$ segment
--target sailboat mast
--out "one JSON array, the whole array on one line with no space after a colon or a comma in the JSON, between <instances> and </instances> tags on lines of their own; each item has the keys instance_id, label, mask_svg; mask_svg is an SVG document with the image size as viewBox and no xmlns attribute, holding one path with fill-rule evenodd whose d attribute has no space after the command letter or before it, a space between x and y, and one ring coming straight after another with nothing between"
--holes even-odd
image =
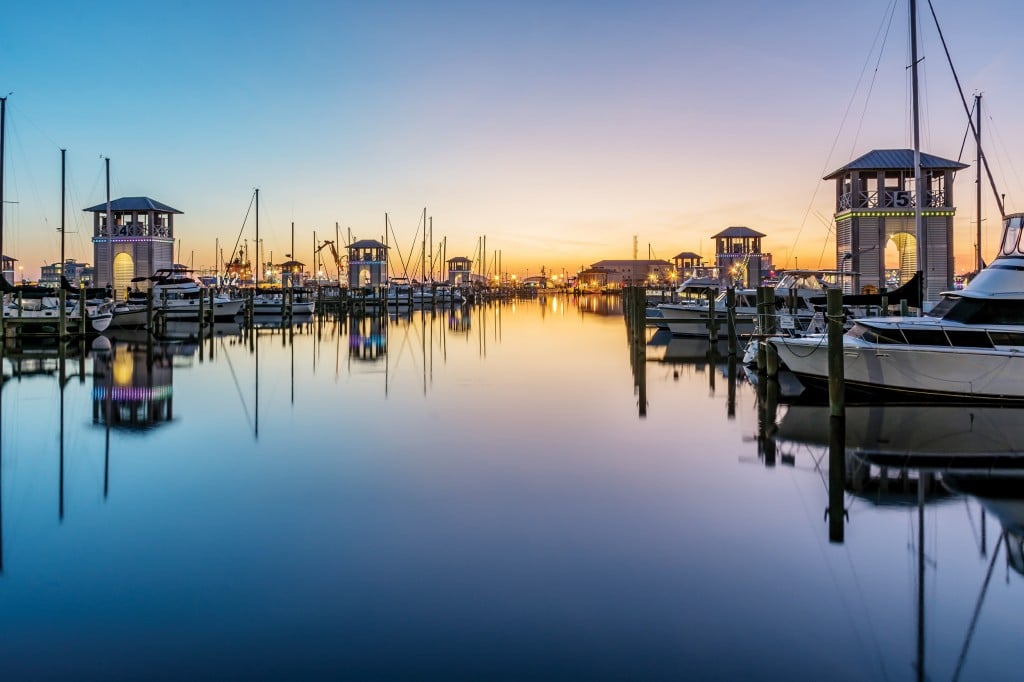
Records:
<instances>
[{"instance_id":1,"label":"sailboat mast","mask_svg":"<svg viewBox=\"0 0 1024 682\"><path fill-rule=\"evenodd\" d=\"M60 230L61 234L61 245L60 254L61 274L63 278L66 274L64 269L66 260L65 257L65 223L66 205L65 201L66 191L66 149L61 148L61 226Z\"/></svg>"},{"instance_id":2,"label":"sailboat mast","mask_svg":"<svg viewBox=\"0 0 1024 682\"><path fill-rule=\"evenodd\" d=\"M257 266L254 275L254 285L256 289L258 289L259 279L259 272L261 268L260 257L259 222L259 189L255 187L255 228L256 236Z\"/></svg>"},{"instance_id":3,"label":"sailboat mast","mask_svg":"<svg viewBox=\"0 0 1024 682\"><path fill-rule=\"evenodd\" d=\"M4 177L5 139L6 97L0 97L0 277L5 277L4 270L6 263L3 253L4 211Z\"/></svg>"},{"instance_id":4,"label":"sailboat mast","mask_svg":"<svg viewBox=\"0 0 1024 682\"><path fill-rule=\"evenodd\" d=\"M915 185L915 232L917 239L917 265L922 274L922 306L928 297L929 286L928 249L927 231L922 227L921 205L925 198L923 176L921 164L918 61L917 16L917 0L909 0L912 80L912 105Z\"/></svg>"},{"instance_id":5,"label":"sailboat mast","mask_svg":"<svg viewBox=\"0 0 1024 682\"><path fill-rule=\"evenodd\" d=\"M110 195L110 161L109 157L105 157L106 201L106 226L108 249L108 259L109 275L107 281L108 286L113 293L116 301L117 292L113 288L114 280L113 257L113 234L112 215Z\"/></svg>"},{"instance_id":6,"label":"sailboat mast","mask_svg":"<svg viewBox=\"0 0 1024 682\"><path fill-rule=\"evenodd\" d=\"M982 100L981 93L975 96L976 104L976 124L975 128L977 157L976 164L976 201L977 215L976 238L976 267L979 272L983 268L982 251L982 201L981 197L983 154L981 142L981 130L982 118L981 114Z\"/></svg>"}]
</instances>

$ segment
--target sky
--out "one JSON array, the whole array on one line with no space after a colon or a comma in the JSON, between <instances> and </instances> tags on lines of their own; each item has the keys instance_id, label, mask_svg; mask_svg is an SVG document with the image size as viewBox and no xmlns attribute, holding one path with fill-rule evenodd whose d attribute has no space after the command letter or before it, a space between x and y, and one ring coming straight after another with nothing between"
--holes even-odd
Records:
<instances>
[{"instance_id":1,"label":"sky","mask_svg":"<svg viewBox=\"0 0 1024 682\"><path fill-rule=\"evenodd\" d=\"M105 202L103 157L111 158L111 197L148 196L182 211L175 224L180 263L212 268L218 244L228 255L237 239L256 240L253 216L246 217L254 188L260 188L260 233L266 258L283 262L295 224L295 257L311 263L314 242L336 236L381 239L388 214L398 263L419 252L424 208L447 255L478 258L485 234L489 262L498 251L509 273L572 272L604 258L638 257L670 258L683 250L713 256L713 234L736 224L759 230L778 266L835 267L833 183L820 178L872 149L911 148L907 0L865 0L855 3L733 1L355 2L186 0L173 2L8 2L0 22L0 94L8 94L5 166L4 252L18 259L27 278L60 257L60 150L67 149L66 256L92 263L91 220L81 209ZM1024 180L1014 163L1024 145L1021 51L1014 28L1024 24L1024 3L995 0L972 3L932 0L965 94L983 93L983 145L1008 211L1024 211ZM924 0L921 4L922 151L959 159L968 121ZM972 166L955 180L957 270L970 269L976 222L973 143L961 155ZM996 208L985 187L982 254L989 261L1000 233Z\"/></svg>"}]
</instances>

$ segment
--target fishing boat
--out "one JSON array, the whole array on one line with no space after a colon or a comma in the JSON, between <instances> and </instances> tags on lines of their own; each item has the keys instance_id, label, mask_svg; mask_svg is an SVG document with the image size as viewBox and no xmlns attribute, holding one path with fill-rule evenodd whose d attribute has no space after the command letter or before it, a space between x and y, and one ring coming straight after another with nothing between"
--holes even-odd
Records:
<instances>
[{"instance_id":1,"label":"fishing boat","mask_svg":"<svg viewBox=\"0 0 1024 682\"><path fill-rule=\"evenodd\" d=\"M998 257L962 289L943 292L938 303L927 313L919 317L882 317L854 319L852 328L843 336L843 366L847 391L887 396L898 399L1024 401L1024 244L1020 243L1024 226L1024 213L1006 215ZM781 360L808 388L828 386L827 342L821 334L801 338L778 338L771 341Z\"/></svg>"}]
</instances>

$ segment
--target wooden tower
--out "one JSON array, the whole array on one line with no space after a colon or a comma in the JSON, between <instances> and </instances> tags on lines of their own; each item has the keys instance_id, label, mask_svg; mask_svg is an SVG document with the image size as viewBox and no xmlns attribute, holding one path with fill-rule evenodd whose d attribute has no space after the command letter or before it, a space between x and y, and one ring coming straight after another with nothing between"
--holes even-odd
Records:
<instances>
[{"instance_id":1,"label":"wooden tower","mask_svg":"<svg viewBox=\"0 0 1024 682\"><path fill-rule=\"evenodd\" d=\"M349 288L367 288L376 289L385 286L388 281L387 252L389 247L379 241L366 239L356 241L347 247L348 253L349 271L348 284Z\"/></svg>"},{"instance_id":2,"label":"wooden tower","mask_svg":"<svg viewBox=\"0 0 1024 682\"><path fill-rule=\"evenodd\" d=\"M825 177L836 180L836 208L835 213L837 270L857 274L844 279L844 293L875 293L881 287L892 288L886 283L885 250L892 241L899 256L899 284L909 281L918 269L917 248L918 237L915 225L915 178L913 149L871 151ZM927 230L927 271L924 283L924 300L937 300L940 292L952 288L954 271L953 246L953 225L955 213L952 190L954 171L967 168L965 164L921 152L920 161L923 177L924 199L920 205L922 229Z\"/></svg>"},{"instance_id":3,"label":"wooden tower","mask_svg":"<svg viewBox=\"0 0 1024 682\"><path fill-rule=\"evenodd\" d=\"M182 212L147 197L126 197L111 201L109 205L109 229L107 202L84 210L93 213L95 281L97 286L111 285L115 293L121 298L134 277L148 277L159 269L169 268L173 265L174 245L174 216ZM140 288L144 288L149 283L141 283Z\"/></svg>"}]
</instances>

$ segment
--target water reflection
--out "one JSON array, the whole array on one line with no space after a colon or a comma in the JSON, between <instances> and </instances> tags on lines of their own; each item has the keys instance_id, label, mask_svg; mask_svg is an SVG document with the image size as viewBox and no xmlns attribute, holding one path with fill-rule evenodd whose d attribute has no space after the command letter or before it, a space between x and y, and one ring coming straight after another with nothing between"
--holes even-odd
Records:
<instances>
[{"instance_id":1,"label":"water reflection","mask_svg":"<svg viewBox=\"0 0 1024 682\"><path fill-rule=\"evenodd\" d=\"M843 544L853 505L914 511L916 590L915 678L922 681L930 676L926 666L927 613L945 610L946 593L926 590L926 580L938 571L936 538L926 532L926 508L970 498L980 507L979 526L975 531L981 560L989 553L986 512L996 517L1003 526L992 550L951 677L957 680L964 670L1000 550L1005 547L1007 568L1024 576L1024 458L1021 451L1024 434L1024 412L1013 408L930 405L876 405L847 407L845 418L831 416L827 405L788 405L776 424L764 424L759 436L774 442L780 450L789 453L783 461L795 466L800 451L808 453L814 470L820 474L827 461L828 505L825 512L830 542ZM972 507L966 507L973 528ZM928 595L937 604L927 607Z\"/></svg>"}]
</instances>

